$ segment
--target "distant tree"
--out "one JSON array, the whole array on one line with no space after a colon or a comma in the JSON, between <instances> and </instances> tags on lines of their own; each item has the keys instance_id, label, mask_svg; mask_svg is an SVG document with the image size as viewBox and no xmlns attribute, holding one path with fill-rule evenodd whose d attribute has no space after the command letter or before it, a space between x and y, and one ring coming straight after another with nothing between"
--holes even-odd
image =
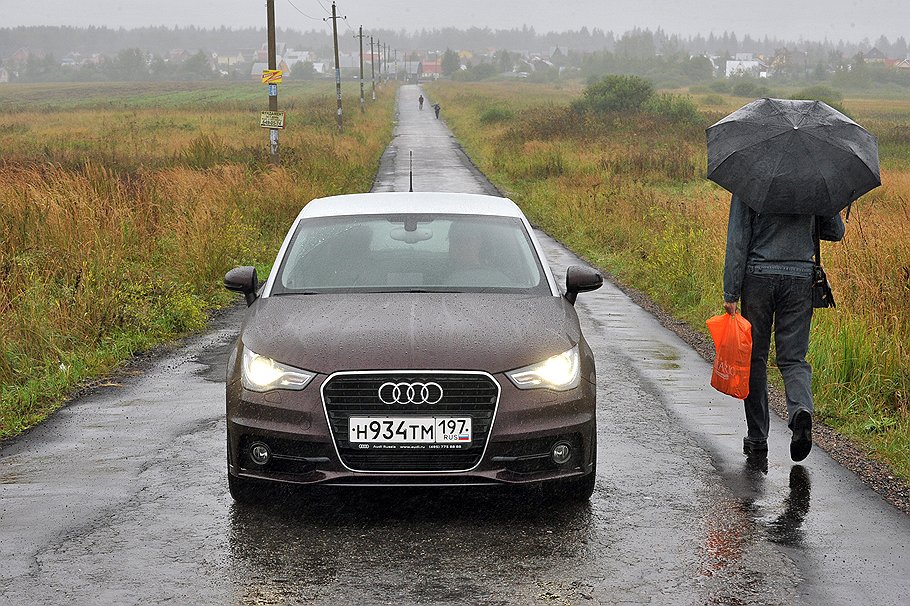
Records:
<instances>
[{"instance_id":1,"label":"distant tree","mask_svg":"<svg viewBox=\"0 0 910 606\"><path fill-rule=\"evenodd\" d=\"M313 66L313 61L299 61L291 66L291 77L295 80L314 80L316 77L316 70Z\"/></svg>"},{"instance_id":2,"label":"distant tree","mask_svg":"<svg viewBox=\"0 0 910 606\"><path fill-rule=\"evenodd\" d=\"M181 65L180 70L181 76L187 79L200 80L207 80L212 79L218 74L213 69L209 58L207 54L201 50L191 56Z\"/></svg>"},{"instance_id":3,"label":"distant tree","mask_svg":"<svg viewBox=\"0 0 910 606\"><path fill-rule=\"evenodd\" d=\"M116 81L135 81L148 79L149 73L149 67L146 55L140 48L127 48L118 52L116 57L105 64L104 70L109 79Z\"/></svg>"},{"instance_id":4,"label":"distant tree","mask_svg":"<svg viewBox=\"0 0 910 606\"><path fill-rule=\"evenodd\" d=\"M499 72L502 73L507 72L511 72L514 66L513 60L510 54L507 50L503 49L504 50L499 51L498 56L496 60Z\"/></svg>"},{"instance_id":5,"label":"distant tree","mask_svg":"<svg viewBox=\"0 0 910 606\"><path fill-rule=\"evenodd\" d=\"M460 69L460 62L458 54L448 48L447 48L442 57L441 62L441 68L443 75L450 76Z\"/></svg>"},{"instance_id":6,"label":"distant tree","mask_svg":"<svg viewBox=\"0 0 910 606\"><path fill-rule=\"evenodd\" d=\"M626 32L616 43L615 54L623 59L630 60L640 61L648 59L652 57L656 54L656 50L654 40L654 36L649 30L636 29L630 32Z\"/></svg>"}]
</instances>

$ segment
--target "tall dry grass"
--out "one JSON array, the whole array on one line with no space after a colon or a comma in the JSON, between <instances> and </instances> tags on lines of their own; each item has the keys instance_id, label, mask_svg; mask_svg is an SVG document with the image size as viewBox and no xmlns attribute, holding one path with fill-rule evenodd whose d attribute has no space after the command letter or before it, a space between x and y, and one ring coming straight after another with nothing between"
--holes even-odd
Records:
<instances>
[{"instance_id":1,"label":"tall dry grass","mask_svg":"<svg viewBox=\"0 0 910 606\"><path fill-rule=\"evenodd\" d=\"M681 124L656 116L578 117L567 109L572 96L566 95L562 105L554 103L552 89L535 96L533 91L521 90L521 108L498 120L481 123L480 117L499 107L510 108L517 91L477 84L437 84L430 93L446 107L446 118L478 166L515 199L534 222L625 282L639 288L693 326L704 331L704 320L722 311L722 272L730 194L703 179L706 163L704 128L722 116L714 108L701 124ZM813 385L820 415L839 430L871 448L910 479L910 142L903 135L910 120L910 102L898 109L889 101L884 110L874 111L875 104L861 106L855 118L879 136L883 167L882 186L854 205L844 242L824 245L822 256L838 301L838 309L817 311L813 325L810 359L815 371Z\"/></svg>"},{"instance_id":2,"label":"tall dry grass","mask_svg":"<svg viewBox=\"0 0 910 606\"><path fill-rule=\"evenodd\" d=\"M0 164L0 437L14 434L42 419L77 382L105 371L132 352L206 325L207 311L230 300L220 283L227 268L250 263L266 269L292 219L309 200L324 195L369 189L382 152L391 135L394 91L389 90L366 115L353 115L343 136L335 133L333 98L304 91L289 118L297 123L282 135L282 166L267 165L265 135L248 110L238 111L232 101L200 107L130 109L137 129L115 150L86 131L87 125L120 120L120 109L47 110L42 121L27 111L0 113L0 137L5 151ZM150 120L173 127L146 128Z\"/></svg>"}]
</instances>

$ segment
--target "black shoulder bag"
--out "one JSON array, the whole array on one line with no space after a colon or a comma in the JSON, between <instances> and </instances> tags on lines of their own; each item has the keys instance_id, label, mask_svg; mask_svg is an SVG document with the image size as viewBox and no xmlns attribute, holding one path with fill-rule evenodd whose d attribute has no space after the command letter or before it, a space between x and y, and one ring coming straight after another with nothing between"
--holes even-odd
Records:
<instances>
[{"instance_id":1,"label":"black shoulder bag","mask_svg":"<svg viewBox=\"0 0 910 606\"><path fill-rule=\"evenodd\" d=\"M821 265L820 252L820 230L818 222L818 217L814 217L814 229L815 259L813 271L813 283L812 287L813 305L814 308L823 308L836 307L836 305L830 285L824 270Z\"/></svg>"}]
</instances>

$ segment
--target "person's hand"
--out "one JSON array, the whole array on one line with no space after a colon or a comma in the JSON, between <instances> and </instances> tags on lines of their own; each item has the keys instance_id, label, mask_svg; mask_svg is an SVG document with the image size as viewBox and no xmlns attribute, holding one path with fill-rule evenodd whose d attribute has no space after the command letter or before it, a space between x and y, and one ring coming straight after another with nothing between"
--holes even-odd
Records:
<instances>
[{"instance_id":1,"label":"person's hand","mask_svg":"<svg viewBox=\"0 0 910 606\"><path fill-rule=\"evenodd\" d=\"M726 312L731 315L735 315L737 311L738 302L728 302L724 301L723 306Z\"/></svg>"}]
</instances>

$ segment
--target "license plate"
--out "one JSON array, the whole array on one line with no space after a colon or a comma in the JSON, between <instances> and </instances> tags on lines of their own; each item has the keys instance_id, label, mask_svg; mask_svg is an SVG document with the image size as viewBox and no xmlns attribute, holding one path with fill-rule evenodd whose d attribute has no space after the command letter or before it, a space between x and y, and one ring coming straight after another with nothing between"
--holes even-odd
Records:
<instances>
[{"instance_id":1,"label":"license plate","mask_svg":"<svg viewBox=\"0 0 910 606\"><path fill-rule=\"evenodd\" d=\"M349 442L354 443L395 444L469 444L472 438L470 417L350 417L349 422Z\"/></svg>"}]
</instances>

